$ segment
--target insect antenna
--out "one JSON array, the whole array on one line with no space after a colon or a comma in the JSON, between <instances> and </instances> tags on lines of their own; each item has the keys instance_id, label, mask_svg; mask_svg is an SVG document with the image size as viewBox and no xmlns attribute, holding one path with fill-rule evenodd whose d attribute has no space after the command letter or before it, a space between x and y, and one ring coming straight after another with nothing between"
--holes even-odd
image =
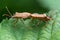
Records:
<instances>
[{"instance_id":1,"label":"insect antenna","mask_svg":"<svg viewBox=\"0 0 60 40\"><path fill-rule=\"evenodd\" d=\"M11 17L12 17L12 15L7 6L6 5L6 9Z\"/></svg>"}]
</instances>

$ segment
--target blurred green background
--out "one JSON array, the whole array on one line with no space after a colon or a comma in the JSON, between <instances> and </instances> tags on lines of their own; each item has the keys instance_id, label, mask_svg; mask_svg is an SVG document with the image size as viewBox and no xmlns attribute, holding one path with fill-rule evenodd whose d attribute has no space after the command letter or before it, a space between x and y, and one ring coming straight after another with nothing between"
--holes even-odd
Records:
<instances>
[{"instance_id":1,"label":"blurred green background","mask_svg":"<svg viewBox=\"0 0 60 40\"><path fill-rule=\"evenodd\" d=\"M50 10L53 9L60 9L60 0L38 0L39 4L40 2L44 5L42 6L49 8Z\"/></svg>"},{"instance_id":2,"label":"blurred green background","mask_svg":"<svg viewBox=\"0 0 60 40\"><path fill-rule=\"evenodd\" d=\"M36 0L0 0L0 21L1 23L2 19L6 18L1 15L5 14L9 14L8 13L5 7L7 6L12 14L13 14L17 11L18 12L24 12L37 13L41 13L48 12L48 8L46 8L41 4L43 3L38 3L38 1Z\"/></svg>"}]
</instances>

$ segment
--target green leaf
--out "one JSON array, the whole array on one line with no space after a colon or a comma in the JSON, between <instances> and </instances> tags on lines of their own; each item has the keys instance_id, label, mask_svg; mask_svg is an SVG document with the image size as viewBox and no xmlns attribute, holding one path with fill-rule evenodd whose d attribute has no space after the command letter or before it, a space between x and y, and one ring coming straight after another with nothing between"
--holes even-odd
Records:
<instances>
[{"instance_id":1,"label":"green leaf","mask_svg":"<svg viewBox=\"0 0 60 40\"><path fill-rule=\"evenodd\" d=\"M59 10L51 10L49 13L52 18L52 20L51 20L47 23L46 24L42 29L41 33L43 34L40 35L40 39L38 40L58 40L56 39L60 40L60 30L59 31L59 33L57 33L58 29L59 29L60 29L60 21L59 17L60 19L60 14ZM58 34L59 36L57 36Z\"/></svg>"},{"instance_id":2,"label":"green leaf","mask_svg":"<svg viewBox=\"0 0 60 40\"><path fill-rule=\"evenodd\" d=\"M20 19L17 20L17 19L10 18L8 21L8 19L4 19L0 24L0 40L60 40L60 18L59 20L60 16L60 11L59 13L60 10L51 10L48 14L49 17L50 15L52 19L46 22L41 21L36 19L35 21L35 19L31 21L31 19L22 20ZM38 22L40 22L39 25L38 24L37 26Z\"/></svg>"}]
</instances>

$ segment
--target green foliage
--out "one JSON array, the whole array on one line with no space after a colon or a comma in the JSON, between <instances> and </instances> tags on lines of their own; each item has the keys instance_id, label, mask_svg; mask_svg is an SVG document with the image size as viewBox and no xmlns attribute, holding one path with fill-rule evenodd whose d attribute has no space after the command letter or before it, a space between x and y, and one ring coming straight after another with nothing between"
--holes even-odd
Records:
<instances>
[{"instance_id":1,"label":"green foliage","mask_svg":"<svg viewBox=\"0 0 60 40\"><path fill-rule=\"evenodd\" d=\"M30 20L32 19L28 19L24 20L24 22L20 20L22 19L18 19L18 20L15 24L16 19L11 18L8 20L9 19L4 19L0 24L0 40L60 40L60 18L59 20L60 16L60 11L59 13L60 10L51 10L48 14L49 17L50 15L52 19L50 21L46 22L41 21L37 20L34 19L32 22ZM37 23L40 22L40 24L38 26Z\"/></svg>"}]
</instances>

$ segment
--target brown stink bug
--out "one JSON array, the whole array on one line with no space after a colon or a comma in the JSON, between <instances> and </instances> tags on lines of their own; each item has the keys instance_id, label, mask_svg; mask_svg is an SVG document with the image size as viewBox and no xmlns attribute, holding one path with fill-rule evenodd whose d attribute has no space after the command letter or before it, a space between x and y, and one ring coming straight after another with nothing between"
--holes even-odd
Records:
<instances>
[{"instance_id":1,"label":"brown stink bug","mask_svg":"<svg viewBox=\"0 0 60 40\"><path fill-rule=\"evenodd\" d=\"M12 18L16 18L19 19L19 17L24 25L24 20L22 19L29 18L31 14L32 13L25 12L21 12L23 13L16 12L12 17Z\"/></svg>"},{"instance_id":2,"label":"brown stink bug","mask_svg":"<svg viewBox=\"0 0 60 40\"><path fill-rule=\"evenodd\" d=\"M31 14L27 12L22 12L22 13L16 12L13 16L10 11L8 10L7 5L6 8L9 14L9 15L8 14L5 14L3 16L9 16L9 17L16 18L16 21L14 22L14 25L16 23L18 19L21 19L21 20L24 23L24 20L23 19L30 17ZM10 16L9 16L10 15Z\"/></svg>"},{"instance_id":3,"label":"brown stink bug","mask_svg":"<svg viewBox=\"0 0 60 40\"><path fill-rule=\"evenodd\" d=\"M51 18L46 15L47 14L43 14L33 13L35 14L31 14L31 16L34 20L34 18L44 21L43 20L47 21L51 19Z\"/></svg>"},{"instance_id":4,"label":"brown stink bug","mask_svg":"<svg viewBox=\"0 0 60 40\"><path fill-rule=\"evenodd\" d=\"M11 17L16 18L26 18L30 17L31 14L27 12L19 13L17 12Z\"/></svg>"},{"instance_id":5,"label":"brown stink bug","mask_svg":"<svg viewBox=\"0 0 60 40\"><path fill-rule=\"evenodd\" d=\"M31 14L32 20L31 18L31 22L33 19L37 19L41 21L45 22L51 19L51 18L46 15L47 14L43 14L33 13L35 14ZM36 25L36 26L39 25L40 22L39 21Z\"/></svg>"}]
</instances>

